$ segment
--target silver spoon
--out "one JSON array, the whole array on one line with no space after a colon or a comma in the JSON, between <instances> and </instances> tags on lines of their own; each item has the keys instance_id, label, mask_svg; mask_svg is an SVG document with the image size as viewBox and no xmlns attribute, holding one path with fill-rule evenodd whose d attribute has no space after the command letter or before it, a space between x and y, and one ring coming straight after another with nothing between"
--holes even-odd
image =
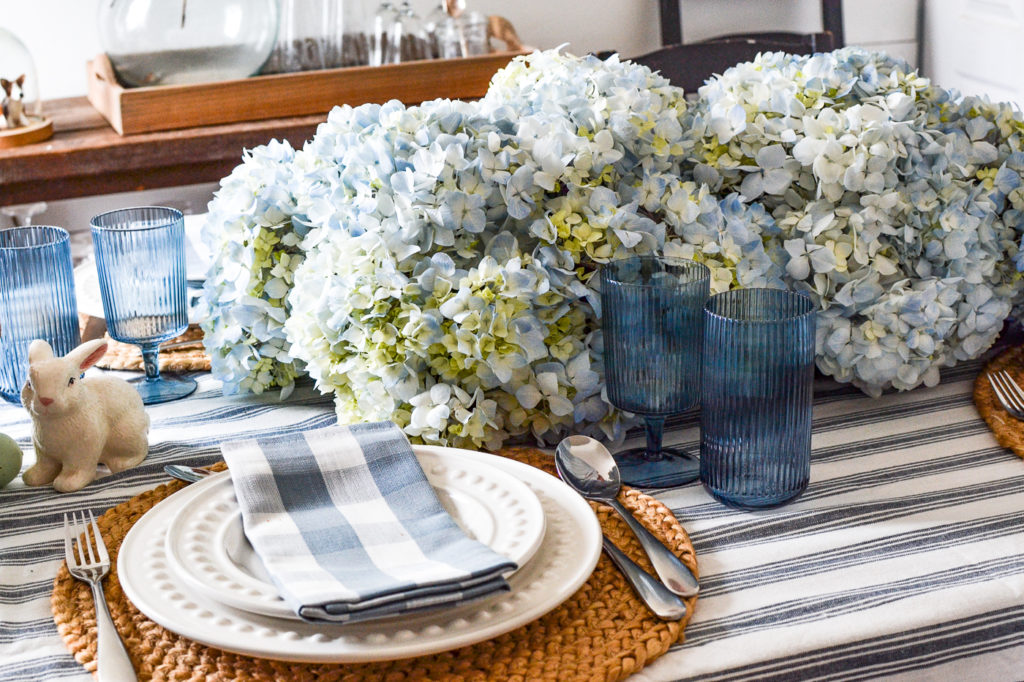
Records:
<instances>
[{"instance_id":1,"label":"silver spoon","mask_svg":"<svg viewBox=\"0 0 1024 682\"><path fill-rule=\"evenodd\" d=\"M699 583L691 571L659 540L649 531L616 499L621 487L619 471L612 455L599 441L585 436L570 436L559 443L556 449L555 462L558 473L565 482L585 498L609 505L625 520L648 555L655 570L667 588L677 595L688 597L699 593Z\"/></svg>"},{"instance_id":2,"label":"silver spoon","mask_svg":"<svg viewBox=\"0 0 1024 682\"><path fill-rule=\"evenodd\" d=\"M670 591L666 587L637 564L616 546L607 536L602 536L603 548L622 572L634 590L653 613L661 619L674 621L682 619L687 614L687 607L680 597Z\"/></svg>"},{"instance_id":3,"label":"silver spoon","mask_svg":"<svg viewBox=\"0 0 1024 682\"><path fill-rule=\"evenodd\" d=\"M216 472L203 467L196 467L174 464L164 466L164 472L168 475L176 479L189 483L194 483Z\"/></svg>"}]
</instances>

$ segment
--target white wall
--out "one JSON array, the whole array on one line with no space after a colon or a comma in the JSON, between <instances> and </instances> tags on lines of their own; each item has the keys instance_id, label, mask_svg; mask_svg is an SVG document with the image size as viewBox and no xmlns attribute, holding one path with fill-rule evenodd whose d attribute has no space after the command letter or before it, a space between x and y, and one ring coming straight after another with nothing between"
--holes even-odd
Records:
<instances>
[{"instance_id":1,"label":"white wall","mask_svg":"<svg viewBox=\"0 0 1024 682\"><path fill-rule=\"evenodd\" d=\"M1024 30L1024 0L929 0L925 17L925 29L929 39L925 44L924 61L928 72L937 83L949 88L955 88L966 94L984 94L997 101L1012 101L1024 106L1024 44L1021 37Z\"/></svg>"},{"instance_id":2,"label":"white wall","mask_svg":"<svg viewBox=\"0 0 1024 682\"><path fill-rule=\"evenodd\" d=\"M628 58L650 51L661 45L656 0L476 0L467 0L467 6L482 13L503 15L513 23L524 43L546 49L568 41L570 52L580 53L615 49ZM1 0L0 24L21 38L35 58L42 100L85 94L85 62L103 49L99 43L96 18L101 0ZM721 34L762 30L820 31L821 25L819 0L682 0L683 39L690 42ZM847 42L887 49L913 61L916 56L916 0L847 0L844 14ZM66 226L75 231L87 228L90 215L110 208L141 203L186 202L201 212L216 185L206 184L192 187L55 202L32 221ZM425 13L435 0L413 0L413 5ZM0 228L6 224L0 215ZM377 0L362 0L375 5Z\"/></svg>"}]
</instances>

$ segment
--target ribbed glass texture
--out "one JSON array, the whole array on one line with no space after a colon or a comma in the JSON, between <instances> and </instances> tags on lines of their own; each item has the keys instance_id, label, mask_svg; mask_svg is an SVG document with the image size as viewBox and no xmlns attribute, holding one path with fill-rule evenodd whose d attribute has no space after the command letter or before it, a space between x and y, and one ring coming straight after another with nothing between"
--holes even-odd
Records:
<instances>
[{"instance_id":1,"label":"ribbed glass texture","mask_svg":"<svg viewBox=\"0 0 1024 682\"><path fill-rule=\"evenodd\" d=\"M794 292L771 289L743 289L712 296L705 305L705 330L701 400L701 478L708 492L727 505L752 508L774 506L794 499L809 483L815 335L815 312L810 298Z\"/></svg>"},{"instance_id":2,"label":"ribbed glass texture","mask_svg":"<svg viewBox=\"0 0 1024 682\"><path fill-rule=\"evenodd\" d=\"M696 404L699 397L700 357L703 333L702 307L709 290L709 274L706 266L692 261L646 257L636 257L610 262L603 267L601 280L602 316L608 397L615 406L627 411L644 415L670 415L682 412Z\"/></svg>"},{"instance_id":3,"label":"ribbed glass texture","mask_svg":"<svg viewBox=\"0 0 1024 682\"><path fill-rule=\"evenodd\" d=\"M3 353L0 368L0 395L7 401L20 403L20 391L28 375L28 346L33 339L43 339L51 345L56 355L64 355L80 343L79 328L69 236L63 228L50 226L29 226L0 231L0 347Z\"/></svg>"},{"instance_id":4,"label":"ribbed glass texture","mask_svg":"<svg viewBox=\"0 0 1024 682\"><path fill-rule=\"evenodd\" d=\"M144 345L159 343L181 334L188 327L186 290L185 239L183 215L176 209L161 207L140 207L117 210L96 216L91 222L93 242L102 299L109 335L120 342Z\"/></svg>"}]
</instances>

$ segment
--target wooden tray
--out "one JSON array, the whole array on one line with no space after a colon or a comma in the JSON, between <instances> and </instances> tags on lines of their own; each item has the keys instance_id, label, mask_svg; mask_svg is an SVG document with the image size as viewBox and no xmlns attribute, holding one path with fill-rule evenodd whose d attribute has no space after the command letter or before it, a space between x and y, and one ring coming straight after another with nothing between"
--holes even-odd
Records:
<instances>
[{"instance_id":1,"label":"wooden tray","mask_svg":"<svg viewBox=\"0 0 1024 682\"><path fill-rule=\"evenodd\" d=\"M88 80L87 95L89 101L121 135L227 123L326 113L339 104L383 103L395 98L411 105L435 98L478 98L486 93L491 77L515 56L527 54L528 50L513 50L460 59L428 60L374 67L354 67L252 77L244 79L196 84L126 88L119 84L108 58L103 53L87 63Z\"/></svg>"}]
</instances>

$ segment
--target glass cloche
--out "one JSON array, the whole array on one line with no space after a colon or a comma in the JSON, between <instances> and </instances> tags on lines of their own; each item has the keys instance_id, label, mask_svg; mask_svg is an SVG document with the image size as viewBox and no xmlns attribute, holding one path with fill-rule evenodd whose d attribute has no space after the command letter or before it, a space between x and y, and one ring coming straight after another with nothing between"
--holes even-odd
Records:
<instances>
[{"instance_id":1,"label":"glass cloche","mask_svg":"<svg viewBox=\"0 0 1024 682\"><path fill-rule=\"evenodd\" d=\"M52 134L52 124L42 114L37 74L34 62L26 46L10 31L0 27L0 99L2 103L0 110L0 148L32 143L46 139Z\"/></svg>"},{"instance_id":2,"label":"glass cloche","mask_svg":"<svg viewBox=\"0 0 1024 682\"><path fill-rule=\"evenodd\" d=\"M100 41L119 79L127 86L145 86L219 81L247 77L258 72L274 46L278 24L278 1L273 0L100 0L98 17Z\"/></svg>"}]
</instances>

